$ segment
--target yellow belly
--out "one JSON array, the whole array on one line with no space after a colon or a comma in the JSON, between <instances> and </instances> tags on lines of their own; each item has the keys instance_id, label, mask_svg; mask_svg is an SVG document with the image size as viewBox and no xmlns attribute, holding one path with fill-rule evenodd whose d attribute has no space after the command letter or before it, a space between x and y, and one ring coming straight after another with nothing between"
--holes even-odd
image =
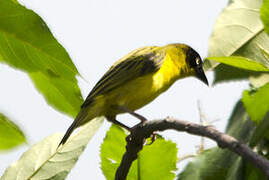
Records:
<instances>
[{"instance_id":1,"label":"yellow belly","mask_svg":"<svg viewBox=\"0 0 269 180\"><path fill-rule=\"evenodd\" d=\"M131 110L135 110L140 108L147 104L156 98L161 92L158 88L156 88L154 84L154 80L151 75L147 75L147 76L139 78L136 79L121 87L119 91L116 90L115 92L119 92L110 100L114 99L117 101L113 101L115 102L109 100L109 104L114 102L119 106L123 106Z\"/></svg>"}]
</instances>

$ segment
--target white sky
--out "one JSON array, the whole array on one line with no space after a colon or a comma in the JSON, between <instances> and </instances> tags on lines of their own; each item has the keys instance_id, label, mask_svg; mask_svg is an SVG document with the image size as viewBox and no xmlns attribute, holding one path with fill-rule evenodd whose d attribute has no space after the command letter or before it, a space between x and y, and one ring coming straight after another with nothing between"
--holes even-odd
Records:
<instances>
[{"instance_id":1,"label":"white sky","mask_svg":"<svg viewBox=\"0 0 269 180\"><path fill-rule=\"evenodd\" d=\"M81 74L88 82L80 80L80 85L84 98L98 80L113 63L131 50L148 45L164 45L170 43L185 43L190 45L200 53L202 57L206 57L208 46L208 40L212 30L214 22L221 10L225 7L227 0L191 0L187 1L179 0L84 0L77 1L70 0L21 0L25 5L38 13L46 22L55 36L67 50ZM217 85L213 88L209 88L194 78L188 78L178 82L165 93L150 104L138 111L149 119L171 116L199 123L199 114L197 108L197 101L200 100L203 111L209 121L219 120L212 124L220 130L224 130L226 121L235 103L241 96L242 90L248 87L248 82L235 82ZM0 111L6 114L20 126L26 134L30 146L52 133L65 131L71 123L72 119L56 111L47 105L42 96L36 91L27 75L1 64L0 79L2 83L0 97ZM92 140L67 179L83 179L87 178L99 180L105 179L100 169L99 147L106 130L111 125L106 122ZM194 152L201 138L171 131L164 133L164 136L178 143L179 155ZM0 154L0 175L4 172L5 168L20 157L23 152L30 147L26 145L5 154ZM122 115L118 118L123 121L132 119L127 115ZM211 83L214 78L211 71L207 76ZM212 142L208 142L207 147L214 145ZM184 162L177 167L182 168Z\"/></svg>"}]
</instances>

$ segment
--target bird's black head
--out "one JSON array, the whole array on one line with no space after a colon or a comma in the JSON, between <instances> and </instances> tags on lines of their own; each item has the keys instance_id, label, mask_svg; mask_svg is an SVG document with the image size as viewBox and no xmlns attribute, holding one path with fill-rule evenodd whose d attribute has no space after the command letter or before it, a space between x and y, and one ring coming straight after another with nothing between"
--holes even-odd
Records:
<instances>
[{"instance_id":1,"label":"bird's black head","mask_svg":"<svg viewBox=\"0 0 269 180\"><path fill-rule=\"evenodd\" d=\"M203 68L203 63L200 56L195 50L190 47L189 46L186 50L186 62L189 64L190 68L193 68L195 72L195 76L200 80L206 84L208 85L208 81L205 75Z\"/></svg>"}]
</instances>

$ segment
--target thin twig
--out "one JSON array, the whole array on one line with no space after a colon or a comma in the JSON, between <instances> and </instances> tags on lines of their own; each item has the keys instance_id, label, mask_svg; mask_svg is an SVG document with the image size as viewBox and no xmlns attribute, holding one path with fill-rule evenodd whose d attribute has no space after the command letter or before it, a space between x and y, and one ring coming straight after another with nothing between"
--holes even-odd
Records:
<instances>
[{"instance_id":1,"label":"thin twig","mask_svg":"<svg viewBox=\"0 0 269 180\"><path fill-rule=\"evenodd\" d=\"M198 124L167 117L166 119L148 121L132 128L132 132L126 139L127 143L126 147L126 151L123 157L120 165L117 170L115 177L115 180L125 180L127 176L130 167L132 163L137 157L138 152L142 149L146 138L150 137L151 134L155 131L162 131L170 129L173 129L177 131L183 131L194 135L203 136L211 139L217 142L218 146L221 148L226 148L235 153L239 155L251 163L265 173L268 178L269 176L269 161L265 158L252 151L248 146L237 141L235 138L223 133L217 131L214 127L210 126L204 126Z\"/></svg>"},{"instance_id":2,"label":"thin twig","mask_svg":"<svg viewBox=\"0 0 269 180\"><path fill-rule=\"evenodd\" d=\"M197 107L198 107L200 124L204 126L205 124L206 126L206 121L203 119L205 119L205 115L203 113L201 107L201 103L199 99L197 102ZM205 139L202 135L201 138L201 142L197 152L198 154L202 152L204 150L205 144Z\"/></svg>"},{"instance_id":3,"label":"thin twig","mask_svg":"<svg viewBox=\"0 0 269 180\"><path fill-rule=\"evenodd\" d=\"M199 154L188 154L184 155L178 158L177 163L178 163L190 158L194 158Z\"/></svg>"}]
</instances>

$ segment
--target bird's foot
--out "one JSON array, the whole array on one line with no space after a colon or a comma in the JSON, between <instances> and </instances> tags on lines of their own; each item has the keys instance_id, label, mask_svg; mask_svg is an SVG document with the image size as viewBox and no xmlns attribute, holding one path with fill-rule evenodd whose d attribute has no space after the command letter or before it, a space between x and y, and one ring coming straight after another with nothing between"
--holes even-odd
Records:
<instances>
[{"instance_id":1,"label":"bird's foot","mask_svg":"<svg viewBox=\"0 0 269 180\"><path fill-rule=\"evenodd\" d=\"M150 145L154 143L157 138L157 132L155 131L151 134L150 138L151 136L151 142L148 144L145 145Z\"/></svg>"},{"instance_id":2,"label":"bird's foot","mask_svg":"<svg viewBox=\"0 0 269 180\"><path fill-rule=\"evenodd\" d=\"M132 140L132 136L133 134L139 126L144 126L142 125L146 122L141 122L137 124L129 129L130 134L128 135L126 139L127 141L131 141ZM150 135L151 141L151 142L147 144L146 138L144 141L144 145L150 145L154 143L157 138L157 132L155 131Z\"/></svg>"}]
</instances>

